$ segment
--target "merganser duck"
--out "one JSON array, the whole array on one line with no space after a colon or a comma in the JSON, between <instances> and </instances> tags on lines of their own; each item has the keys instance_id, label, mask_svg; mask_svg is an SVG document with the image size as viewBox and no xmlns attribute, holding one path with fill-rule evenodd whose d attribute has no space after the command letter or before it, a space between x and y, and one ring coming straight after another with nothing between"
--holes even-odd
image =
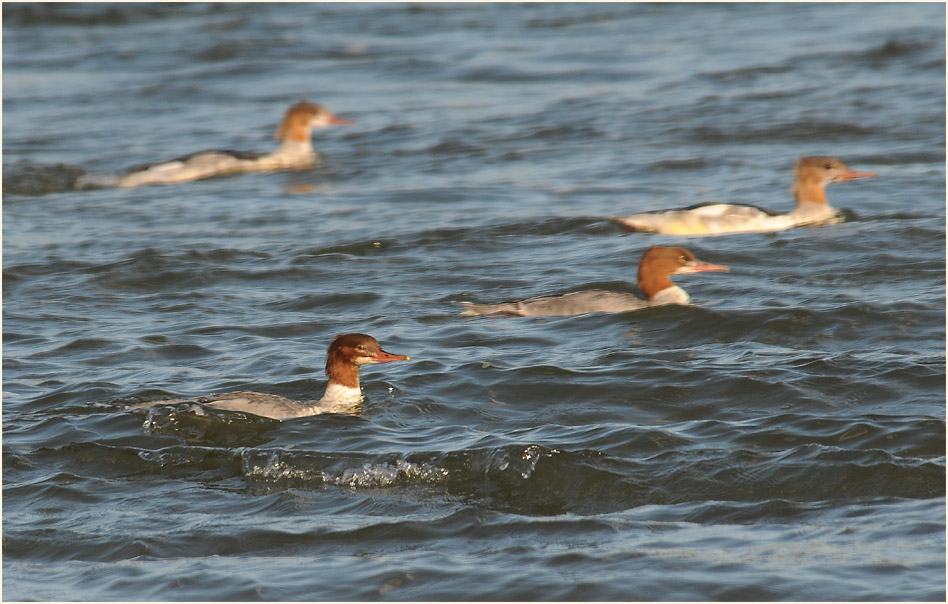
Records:
<instances>
[{"instance_id":1,"label":"merganser duck","mask_svg":"<svg viewBox=\"0 0 948 604\"><path fill-rule=\"evenodd\" d=\"M498 315L507 316L568 316L602 312L613 313L637 310L649 307L671 304L689 305L690 296L669 279L673 275L712 271L729 271L727 266L710 264L699 260L689 250L679 247L653 246L646 251L641 260L638 273L638 284L646 299L641 299L632 294L595 290L575 292L558 296L540 297L514 302L495 304L475 304L468 302L460 302L465 309L460 316Z\"/></svg>"},{"instance_id":2,"label":"merganser duck","mask_svg":"<svg viewBox=\"0 0 948 604\"><path fill-rule=\"evenodd\" d=\"M321 159L311 144L311 128L322 128L340 124L352 124L353 120L337 117L323 106L302 100L287 111L274 137L283 141L279 148L267 154L226 150L207 150L163 162L132 167L122 176L108 175L90 175L80 178L76 184L77 188L112 186L126 188L152 184L168 184L192 181L211 177L246 172L265 171L301 170L316 166Z\"/></svg>"},{"instance_id":3,"label":"merganser duck","mask_svg":"<svg viewBox=\"0 0 948 604\"><path fill-rule=\"evenodd\" d=\"M336 336L328 348L326 370L329 380L324 396L319 401L311 402L297 401L273 394L245 391L210 395L193 398L162 400L133 405L128 409L140 409L156 405L195 402L221 409L243 412L279 420L325 414L351 414L358 413L363 397L359 382L359 369L360 365L397 361L410 361L410 356L392 354L384 351L374 337L365 334L351 333Z\"/></svg>"},{"instance_id":4,"label":"merganser duck","mask_svg":"<svg viewBox=\"0 0 948 604\"><path fill-rule=\"evenodd\" d=\"M813 157L800 158L796 165L796 178L791 190L796 197L797 205L793 212L781 213L749 205L714 203L706 203L675 210L661 210L609 218L635 232L649 232L673 235L702 235L727 233L776 231L798 226L810 226L840 223L845 218L828 204L825 191L827 185L859 178L874 177L874 173L852 171L841 161L832 157Z\"/></svg>"}]
</instances>

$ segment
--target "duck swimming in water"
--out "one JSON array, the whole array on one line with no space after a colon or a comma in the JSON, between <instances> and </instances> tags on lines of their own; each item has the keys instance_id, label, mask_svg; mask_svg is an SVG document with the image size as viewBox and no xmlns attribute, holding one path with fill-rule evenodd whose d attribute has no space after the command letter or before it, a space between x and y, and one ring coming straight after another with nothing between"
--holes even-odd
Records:
<instances>
[{"instance_id":1,"label":"duck swimming in water","mask_svg":"<svg viewBox=\"0 0 948 604\"><path fill-rule=\"evenodd\" d=\"M352 414L358 412L363 398L359 380L359 369L360 365L410 360L409 356L393 354L384 351L374 337L365 334L353 333L336 336L330 345L327 353L326 370L329 379L324 396L316 402L297 401L273 394L245 391L188 398L161 400L131 406L129 409L139 409L159 405L194 402L217 408L243 412L279 420L330 413L339 414Z\"/></svg>"},{"instance_id":2,"label":"duck swimming in water","mask_svg":"<svg viewBox=\"0 0 948 604\"><path fill-rule=\"evenodd\" d=\"M460 316L498 315L503 316L567 316L601 312L612 313L631 311L660 305L673 304L688 305L691 299L685 291L671 281L670 276L699 272L730 270L726 266L710 264L699 260L689 250L679 247L652 246L642 257L638 273L638 284L646 298L642 299L632 294L597 290L582 291L556 296L540 297L519 301L496 304L475 304L468 302L460 302L464 309Z\"/></svg>"},{"instance_id":3,"label":"duck swimming in water","mask_svg":"<svg viewBox=\"0 0 948 604\"><path fill-rule=\"evenodd\" d=\"M289 107L275 136L283 142L279 148L267 154L227 150L212 150L202 151L170 160L133 167L121 175L85 175L77 181L76 188L109 187L131 188L144 185L181 183L212 177L246 172L300 170L315 167L320 161L320 156L313 148L311 140L311 128L322 128L340 124L351 124L353 120L337 117L321 105L303 101Z\"/></svg>"},{"instance_id":4,"label":"duck swimming in water","mask_svg":"<svg viewBox=\"0 0 948 604\"><path fill-rule=\"evenodd\" d=\"M652 211L610 218L633 232L646 232L673 235L701 235L731 233L776 231L798 226L814 226L842 222L844 217L827 203L825 188L828 184L875 176L873 173L852 171L842 162L834 157L803 157L796 163L796 176L792 189L798 203L795 209L784 214L749 205L717 203L704 203L681 209Z\"/></svg>"}]
</instances>

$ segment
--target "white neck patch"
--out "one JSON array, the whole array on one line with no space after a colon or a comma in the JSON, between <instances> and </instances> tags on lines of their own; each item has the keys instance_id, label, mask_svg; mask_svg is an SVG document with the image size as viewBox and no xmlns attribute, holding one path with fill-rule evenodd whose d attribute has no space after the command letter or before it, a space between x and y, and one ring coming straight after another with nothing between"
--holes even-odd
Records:
<instances>
[{"instance_id":1,"label":"white neck patch","mask_svg":"<svg viewBox=\"0 0 948 604\"><path fill-rule=\"evenodd\" d=\"M683 289L676 285L674 285L660 291L648 301L650 305L656 305L675 304L686 305L690 304L690 296Z\"/></svg>"}]
</instances>

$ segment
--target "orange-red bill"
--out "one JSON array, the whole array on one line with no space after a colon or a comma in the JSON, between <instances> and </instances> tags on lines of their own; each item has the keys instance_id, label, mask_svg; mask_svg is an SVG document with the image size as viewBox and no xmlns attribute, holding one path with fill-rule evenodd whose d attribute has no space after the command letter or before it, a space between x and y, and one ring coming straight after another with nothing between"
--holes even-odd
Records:
<instances>
[{"instance_id":1,"label":"orange-red bill","mask_svg":"<svg viewBox=\"0 0 948 604\"><path fill-rule=\"evenodd\" d=\"M876 177L875 173L869 172L861 172L857 171L847 170L839 175L838 179L845 180L849 180L857 178Z\"/></svg>"},{"instance_id":2,"label":"orange-red bill","mask_svg":"<svg viewBox=\"0 0 948 604\"><path fill-rule=\"evenodd\" d=\"M716 271L729 271L729 267L724 265L717 265L709 263L699 261L690 266L691 269L697 272Z\"/></svg>"},{"instance_id":3,"label":"orange-red bill","mask_svg":"<svg viewBox=\"0 0 948 604\"><path fill-rule=\"evenodd\" d=\"M330 115L328 122L331 124L352 124L356 122L352 119L339 117L334 115Z\"/></svg>"},{"instance_id":4,"label":"orange-red bill","mask_svg":"<svg viewBox=\"0 0 948 604\"><path fill-rule=\"evenodd\" d=\"M380 349L376 355L374 359L378 362L407 361L410 361L410 357L405 355L392 354Z\"/></svg>"}]
</instances>

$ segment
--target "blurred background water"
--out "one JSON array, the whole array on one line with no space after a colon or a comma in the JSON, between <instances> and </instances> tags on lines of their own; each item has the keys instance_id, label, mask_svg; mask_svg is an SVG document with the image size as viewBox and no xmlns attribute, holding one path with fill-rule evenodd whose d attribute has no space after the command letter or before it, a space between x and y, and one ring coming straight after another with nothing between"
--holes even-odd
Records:
<instances>
[{"instance_id":1,"label":"blurred background water","mask_svg":"<svg viewBox=\"0 0 948 604\"><path fill-rule=\"evenodd\" d=\"M128 4L5 4L3 8L3 588L4 598L71 600L430 600L945 600L945 8L943 4ZM603 217L722 199L789 211L793 161L811 154L832 154L878 178L830 187L830 201L851 214L846 224L765 234L687 238L623 233ZM74 191L75 178L210 148L268 151L282 111L304 94L357 124L315 133L325 165L305 172L242 175L171 186ZM247 388L308 400L322 395L324 352L334 334L365 331L413 362L364 369L365 409L360 417L323 416L279 422L184 406L130 414L129 403ZM550 319L458 318L457 301L492 302L592 288L634 292L637 260L653 244L682 245L732 272L680 277L696 306Z\"/></svg>"}]
</instances>

